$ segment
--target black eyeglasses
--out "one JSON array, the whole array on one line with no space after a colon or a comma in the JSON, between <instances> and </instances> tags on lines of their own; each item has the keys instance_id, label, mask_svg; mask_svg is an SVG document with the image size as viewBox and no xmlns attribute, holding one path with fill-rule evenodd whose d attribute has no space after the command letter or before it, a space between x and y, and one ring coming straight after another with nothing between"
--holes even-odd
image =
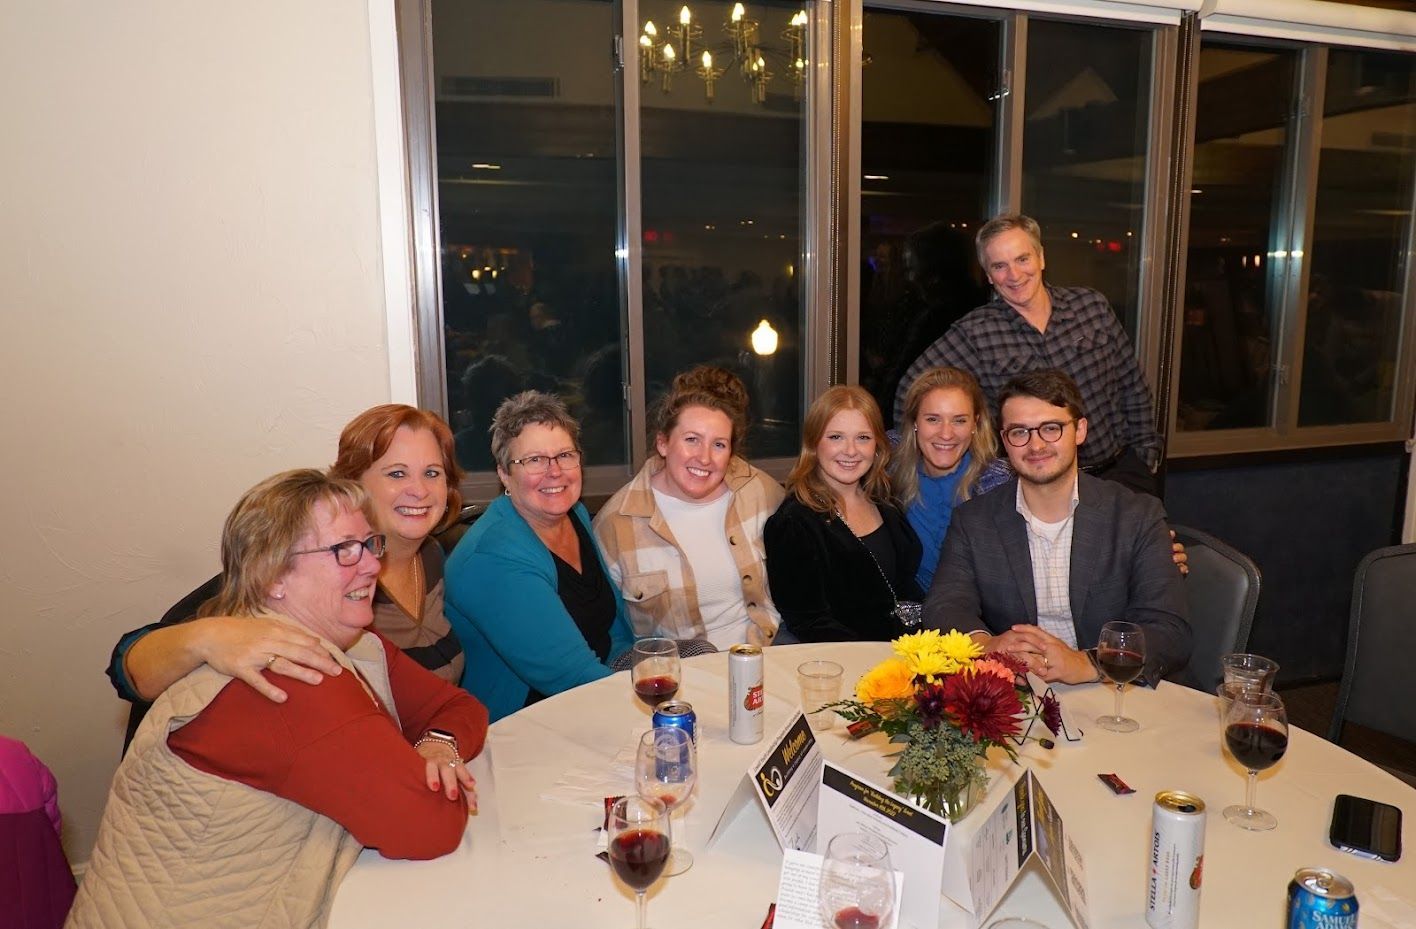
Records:
<instances>
[{"instance_id":1,"label":"black eyeglasses","mask_svg":"<svg viewBox=\"0 0 1416 929\"><path fill-rule=\"evenodd\" d=\"M580 450L567 450L552 456L537 454L530 455L517 459L512 459L509 463L513 465L521 465L528 474L542 474L547 472L553 460L564 471L576 470L580 467L581 455Z\"/></svg>"},{"instance_id":2,"label":"black eyeglasses","mask_svg":"<svg viewBox=\"0 0 1416 929\"><path fill-rule=\"evenodd\" d=\"M291 556L308 554L333 553L339 566L352 566L358 563L362 556L363 550L366 550L376 558L382 558L386 549L386 536L382 534L374 534L363 540L351 539L323 548L292 552Z\"/></svg>"},{"instance_id":3,"label":"black eyeglasses","mask_svg":"<svg viewBox=\"0 0 1416 929\"><path fill-rule=\"evenodd\" d=\"M1001 430L1002 435L1009 445L1016 447L1023 447L1029 444L1032 435L1035 431L1045 441L1051 443L1060 440L1067 426L1076 420L1069 420L1061 422L1053 421L1044 422L1035 427L1013 426Z\"/></svg>"}]
</instances>

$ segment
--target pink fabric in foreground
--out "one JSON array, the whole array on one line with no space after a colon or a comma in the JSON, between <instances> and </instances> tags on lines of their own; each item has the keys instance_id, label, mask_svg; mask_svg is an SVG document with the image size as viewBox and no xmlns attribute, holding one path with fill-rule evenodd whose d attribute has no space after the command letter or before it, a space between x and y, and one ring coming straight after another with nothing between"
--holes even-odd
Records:
<instances>
[{"instance_id":1,"label":"pink fabric in foreground","mask_svg":"<svg viewBox=\"0 0 1416 929\"><path fill-rule=\"evenodd\" d=\"M0 735L0 902L0 929L60 929L76 894L75 882L60 843L60 817L55 779L49 769L20 742Z\"/></svg>"}]
</instances>

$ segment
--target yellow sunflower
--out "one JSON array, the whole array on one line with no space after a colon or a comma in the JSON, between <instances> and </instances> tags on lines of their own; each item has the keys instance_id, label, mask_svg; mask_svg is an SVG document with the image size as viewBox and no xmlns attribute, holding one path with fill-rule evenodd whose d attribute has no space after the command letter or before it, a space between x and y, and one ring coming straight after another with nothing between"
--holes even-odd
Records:
<instances>
[{"instance_id":1,"label":"yellow sunflower","mask_svg":"<svg viewBox=\"0 0 1416 929\"><path fill-rule=\"evenodd\" d=\"M856 697L860 702L873 707L876 702L908 698L913 694L912 673L907 663L899 658L891 658L882 662L862 676L857 684Z\"/></svg>"},{"instance_id":2,"label":"yellow sunflower","mask_svg":"<svg viewBox=\"0 0 1416 929\"><path fill-rule=\"evenodd\" d=\"M924 677L932 682L939 676L951 674L970 666L975 658L984 650L967 635L953 630L947 633L941 633L935 629L898 637L893 644L894 650L909 667L912 674Z\"/></svg>"}]
</instances>

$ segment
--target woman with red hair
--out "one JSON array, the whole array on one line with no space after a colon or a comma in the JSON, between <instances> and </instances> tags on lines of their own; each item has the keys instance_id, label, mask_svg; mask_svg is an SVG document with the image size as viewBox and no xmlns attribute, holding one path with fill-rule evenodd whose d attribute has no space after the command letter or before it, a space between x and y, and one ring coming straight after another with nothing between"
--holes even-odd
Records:
<instances>
[{"instance_id":1,"label":"woman with red hair","mask_svg":"<svg viewBox=\"0 0 1416 929\"><path fill-rule=\"evenodd\" d=\"M375 528L388 538L375 592L373 629L404 651L415 662L451 684L458 685L464 668L464 654L444 615L443 551L432 535L455 522L462 504L458 485L463 475L456 461L452 431L438 414L402 404L383 404L357 415L343 430L330 476L358 480L371 499ZM244 681L271 700L283 703L287 693L262 672L268 671L313 684L340 669L313 637L288 624L265 618L213 616L193 620L197 607L218 592L220 575L174 606L161 621L123 635L115 648L108 672L120 696L135 703L128 731L130 740L149 703L170 685L203 664Z\"/></svg>"}]
</instances>

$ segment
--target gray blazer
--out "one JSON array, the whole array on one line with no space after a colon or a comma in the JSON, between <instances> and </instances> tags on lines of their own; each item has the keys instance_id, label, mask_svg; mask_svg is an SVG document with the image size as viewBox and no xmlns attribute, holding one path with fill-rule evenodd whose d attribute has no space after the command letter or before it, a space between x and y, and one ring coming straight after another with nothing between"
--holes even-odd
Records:
<instances>
[{"instance_id":1,"label":"gray blazer","mask_svg":"<svg viewBox=\"0 0 1416 929\"><path fill-rule=\"evenodd\" d=\"M1147 656L1144 677L1152 684L1162 678L1175 678L1188 662L1192 642L1182 578L1174 564L1164 512L1158 500L1080 472L1070 562L1070 601L1079 648L1095 647L1103 623L1123 618L1145 628ZM956 508L943 547L938 569L925 601L924 625L931 628L1000 633L1017 623L1037 623L1037 608L1025 519L1016 511L1016 478L993 491L973 498Z\"/></svg>"}]
</instances>

